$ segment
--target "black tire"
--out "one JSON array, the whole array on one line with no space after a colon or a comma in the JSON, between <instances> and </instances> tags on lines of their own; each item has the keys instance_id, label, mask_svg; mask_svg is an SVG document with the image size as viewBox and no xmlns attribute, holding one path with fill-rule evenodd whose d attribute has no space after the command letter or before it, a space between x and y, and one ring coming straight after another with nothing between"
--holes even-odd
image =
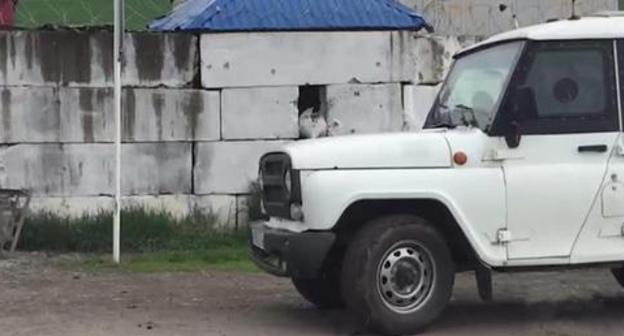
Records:
<instances>
[{"instance_id":1,"label":"black tire","mask_svg":"<svg viewBox=\"0 0 624 336\"><path fill-rule=\"evenodd\" d=\"M331 274L331 275L316 279L306 279L292 278L292 283L299 293L308 301L320 309L336 309L344 307L344 302L342 298L342 294L340 288L340 284L339 275L335 274Z\"/></svg>"},{"instance_id":2,"label":"black tire","mask_svg":"<svg viewBox=\"0 0 624 336\"><path fill-rule=\"evenodd\" d=\"M611 271L617 282L623 287L624 287L624 268L613 268Z\"/></svg>"},{"instance_id":3,"label":"black tire","mask_svg":"<svg viewBox=\"0 0 624 336\"><path fill-rule=\"evenodd\" d=\"M454 283L455 269L449 248L443 237L430 223L419 217L407 215L398 215L380 218L368 223L357 235L347 250L343 264L342 279L342 290L344 299L349 310L369 329L387 335L400 335L417 333L421 331L439 316L449 303ZM401 281L394 277L398 273L393 273L390 286L384 272L392 272L402 259L412 260L414 255L418 256L414 264L420 264L420 268L411 267L409 273L413 277L407 282L415 283L413 279L424 279L431 269L426 291L420 285L410 287L418 298L411 297L407 307L397 307L403 300L388 294L382 294L387 288ZM426 253L429 263L417 263ZM386 259L400 257L394 264L389 264ZM416 247L418 252L409 251L409 247L403 249L403 245ZM408 253L393 253L399 249ZM390 299L398 302L388 303ZM419 268L418 272L410 271Z\"/></svg>"}]
</instances>

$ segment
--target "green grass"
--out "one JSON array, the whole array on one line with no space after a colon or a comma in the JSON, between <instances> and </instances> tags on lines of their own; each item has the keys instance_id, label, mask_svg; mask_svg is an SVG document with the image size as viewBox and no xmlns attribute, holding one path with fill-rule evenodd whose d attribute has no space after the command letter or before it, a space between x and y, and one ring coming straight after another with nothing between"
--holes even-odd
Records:
<instances>
[{"instance_id":1,"label":"green grass","mask_svg":"<svg viewBox=\"0 0 624 336\"><path fill-rule=\"evenodd\" d=\"M27 217L19 246L20 250L31 251L45 251L55 253L81 253L92 256L85 260L69 262L69 267L95 271L113 270L139 272L184 271L196 271L209 268L244 271L251 271L255 269L248 257L248 234L246 230L230 232L217 229L218 219L212 212L194 211L185 218L177 218L168 213L149 211L139 208L131 208L122 211L121 233L122 265L118 266L111 263L112 229L112 214L108 212L74 218L64 217L49 213L33 214Z\"/></svg>"},{"instance_id":2,"label":"green grass","mask_svg":"<svg viewBox=\"0 0 624 336\"><path fill-rule=\"evenodd\" d=\"M247 245L217 249L209 249L189 251L174 251L126 255L122 256L122 262L119 266L112 262L110 256L93 256L81 261L73 261L65 264L69 269L90 272L118 272L145 273L176 272L195 272L207 270L219 270L243 272L258 272L257 268L249 259Z\"/></svg>"},{"instance_id":3,"label":"green grass","mask_svg":"<svg viewBox=\"0 0 624 336\"><path fill-rule=\"evenodd\" d=\"M113 0L20 0L16 15L17 26L33 28L48 25L77 26L94 26L113 25ZM145 30L146 25L154 19L168 13L171 9L170 0L126 0L126 24L128 30Z\"/></svg>"}]
</instances>

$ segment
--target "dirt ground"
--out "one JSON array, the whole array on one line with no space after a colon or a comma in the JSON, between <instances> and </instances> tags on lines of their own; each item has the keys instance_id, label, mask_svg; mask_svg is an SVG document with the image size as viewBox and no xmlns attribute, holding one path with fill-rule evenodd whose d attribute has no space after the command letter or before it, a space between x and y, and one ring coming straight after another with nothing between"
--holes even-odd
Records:
<instances>
[{"instance_id":1,"label":"dirt ground","mask_svg":"<svg viewBox=\"0 0 624 336\"><path fill-rule=\"evenodd\" d=\"M22 255L12 260L0 260L0 336L63 335L75 336L94 335L268 335L365 335L344 311L318 311L298 297L288 281L261 274L244 274L215 271L169 274L79 273L58 268L55 260L41 255ZM452 304L439 322L427 331L429 335L624 335L624 292L605 269L559 273L502 274L495 277L495 303L485 304L478 300L473 279L468 274L459 276Z\"/></svg>"}]
</instances>

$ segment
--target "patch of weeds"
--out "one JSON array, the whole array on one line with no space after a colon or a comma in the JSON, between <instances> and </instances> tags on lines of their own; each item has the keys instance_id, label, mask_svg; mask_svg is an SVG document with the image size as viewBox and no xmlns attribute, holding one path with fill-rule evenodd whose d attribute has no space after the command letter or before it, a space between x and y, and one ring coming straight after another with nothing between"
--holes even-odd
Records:
<instances>
[{"instance_id":1,"label":"patch of weeds","mask_svg":"<svg viewBox=\"0 0 624 336\"><path fill-rule=\"evenodd\" d=\"M184 218L177 218L166 212L156 212L138 208L129 208L122 212L121 234L122 266L117 266L110 263L110 256L103 253L110 253L112 242L112 212L103 212L78 218L63 217L50 213L39 213L28 216L20 242L20 249L28 251L43 251L59 253L73 252L100 255L95 257L88 257L86 261L70 262L70 266L86 270L113 270L147 272L174 271L195 271L208 268L249 271L256 270L248 258L248 233L244 231L229 232L217 229L218 217L211 212L204 212L197 209Z\"/></svg>"}]
</instances>

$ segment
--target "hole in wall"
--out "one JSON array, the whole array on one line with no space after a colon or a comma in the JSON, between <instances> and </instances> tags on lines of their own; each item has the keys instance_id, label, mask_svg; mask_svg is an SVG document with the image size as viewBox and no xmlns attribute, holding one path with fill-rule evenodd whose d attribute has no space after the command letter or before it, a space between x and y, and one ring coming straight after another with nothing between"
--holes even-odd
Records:
<instances>
[{"instance_id":1,"label":"hole in wall","mask_svg":"<svg viewBox=\"0 0 624 336\"><path fill-rule=\"evenodd\" d=\"M327 93L326 86L320 85L307 85L299 87L299 95L297 104L299 113L299 122L300 138L304 139L311 138L315 138L327 136L328 132L327 121Z\"/></svg>"}]
</instances>

